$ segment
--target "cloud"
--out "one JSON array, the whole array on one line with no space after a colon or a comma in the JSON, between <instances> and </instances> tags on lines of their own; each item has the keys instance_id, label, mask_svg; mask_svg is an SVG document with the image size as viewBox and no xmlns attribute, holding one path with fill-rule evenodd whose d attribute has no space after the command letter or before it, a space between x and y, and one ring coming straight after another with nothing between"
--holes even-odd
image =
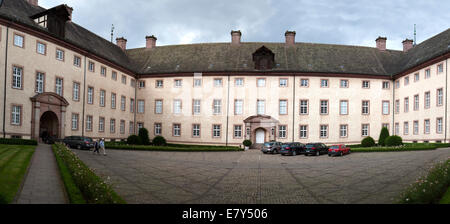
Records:
<instances>
[{"instance_id":1,"label":"cloud","mask_svg":"<svg viewBox=\"0 0 450 224\"><path fill-rule=\"evenodd\" d=\"M241 30L243 34L243 41L254 42L283 42L285 30L295 30L297 34L297 41L303 42L357 45L374 47L377 36L386 36L388 40L388 48L402 50L402 40L408 38L412 39L414 24L418 25L418 41L421 42L449 28L448 26L450 6L446 0L390 1L374 1L364 0L354 1L346 0L334 1L316 0L312 1L302 0L230 0L226 1L212 0L137 0L121 1L99 0L41 0L40 5L47 8L66 3L74 8L74 21L108 40L110 39L111 23L115 26L115 37L122 36L128 39L128 48L145 47L145 35L155 35L158 39L158 45L165 45L212 42L227 42L231 39L230 30Z\"/></svg>"}]
</instances>

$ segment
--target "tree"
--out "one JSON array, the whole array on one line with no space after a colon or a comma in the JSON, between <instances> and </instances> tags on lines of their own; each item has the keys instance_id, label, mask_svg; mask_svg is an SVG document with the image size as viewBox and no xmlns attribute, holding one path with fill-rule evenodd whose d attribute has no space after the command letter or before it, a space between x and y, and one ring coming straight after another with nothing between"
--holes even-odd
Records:
<instances>
[{"instance_id":1,"label":"tree","mask_svg":"<svg viewBox=\"0 0 450 224\"><path fill-rule=\"evenodd\" d=\"M389 130L385 127L383 127L381 131L380 137L379 138L378 145L383 146L387 145L386 144L385 142L386 140L390 135Z\"/></svg>"},{"instance_id":2,"label":"tree","mask_svg":"<svg viewBox=\"0 0 450 224\"><path fill-rule=\"evenodd\" d=\"M147 129L145 128L141 128L139 131L139 137L141 141L141 144L146 145L150 145L149 133Z\"/></svg>"}]
</instances>

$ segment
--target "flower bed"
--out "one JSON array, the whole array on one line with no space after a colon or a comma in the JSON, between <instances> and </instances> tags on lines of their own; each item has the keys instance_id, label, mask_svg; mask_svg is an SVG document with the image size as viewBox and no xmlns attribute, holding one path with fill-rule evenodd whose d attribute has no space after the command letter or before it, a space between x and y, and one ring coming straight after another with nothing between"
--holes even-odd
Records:
<instances>
[{"instance_id":1,"label":"flower bed","mask_svg":"<svg viewBox=\"0 0 450 224\"><path fill-rule=\"evenodd\" d=\"M439 204L450 186L450 160L445 161L447 162L442 162L433 167L428 176L420 178L413 184L400 196L399 203L406 204Z\"/></svg>"},{"instance_id":2,"label":"flower bed","mask_svg":"<svg viewBox=\"0 0 450 224\"><path fill-rule=\"evenodd\" d=\"M126 202L112 190L111 186L108 185L100 178L90 169L71 151L64 146L60 144L54 144L54 149L56 157L61 159L61 160L67 168L72 177L73 181L80 191L84 198L88 204L123 204Z\"/></svg>"}]
</instances>

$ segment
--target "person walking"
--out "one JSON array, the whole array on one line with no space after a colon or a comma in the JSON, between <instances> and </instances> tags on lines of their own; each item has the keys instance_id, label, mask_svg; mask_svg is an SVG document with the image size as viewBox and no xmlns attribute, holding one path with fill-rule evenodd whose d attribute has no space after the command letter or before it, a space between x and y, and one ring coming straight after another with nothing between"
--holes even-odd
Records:
<instances>
[{"instance_id":1,"label":"person walking","mask_svg":"<svg viewBox=\"0 0 450 224\"><path fill-rule=\"evenodd\" d=\"M94 145L94 149L93 154L97 153L99 156L100 153L99 148L100 150L100 145L98 141L95 141Z\"/></svg>"},{"instance_id":2,"label":"person walking","mask_svg":"<svg viewBox=\"0 0 450 224\"><path fill-rule=\"evenodd\" d=\"M105 156L108 154L106 154L105 145L105 140L103 137L100 142L100 148L102 149L104 157Z\"/></svg>"}]
</instances>

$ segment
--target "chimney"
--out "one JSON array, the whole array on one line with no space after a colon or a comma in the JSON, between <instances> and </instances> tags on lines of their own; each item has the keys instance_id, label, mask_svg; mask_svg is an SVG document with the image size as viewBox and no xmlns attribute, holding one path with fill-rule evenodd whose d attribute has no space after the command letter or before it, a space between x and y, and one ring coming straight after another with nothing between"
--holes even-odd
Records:
<instances>
[{"instance_id":1,"label":"chimney","mask_svg":"<svg viewBox=\"0 0 450 224\"><path fill-rule=\"evenodd\" d=\"M379 37L376 41L377 48L381 51L385 51L386 49L386 44L387 38L385 37Z\"/></svg>"},{"instance_id":2,"label":"chimney","mask_svg":"<svg viewBox=\"0 0 450 224\"><path fill-rule=\"evenodd\" d=\"M285 33L286 41L286 46L293 46L295 45L295 41L296 33L295 31L288 31Z\"/></svg>"},{"instance_id":3,"label":"chimney","mask_svg":"<svg viewBox=\"0 0 450 224\"><path fill-rule=\"evenodd\" d=\"M38 0L27 0L28 3L35 6L38 6Z\"/></svg>"},{"instance_id":4,"label":"chimney","mask_svg":"<svg viewBox=\"0 0 450 224\"><path fill-rule=\"evenodd\" d=\"M118 38L116 39L117 45L118 46L124 51L126 50L126 48L127 40L125 38L121 37L122 38Z\"/></svg>"},{"instance_id":5,"label":"chimney","mask_svg":"<svg viewBox=\"0 0 450 224\"><path fill-rule=\"evenodd\" d=\"M232 45L239 45L241 42L241 38L242 34L240 30L236 31L232 31L231 33L232 39Z\"/></svg>"},{"instance_id":6,"label":"chimney","mask_svg":"<svg viewBox=\"0 0 450 224\"><path fill-rule=\"evenodd\" d=\"M157 39L154 35L150 36L146 36L146 47L147 49L151 49L156 47L156 43Z\"/></svg>"},{"instance_id":7,"label":"chimney","mask_svg":"<svg viewBox=\"0 0 450 224\"><path fill-rule=\"evenodd\" d=\"M407 39L402 42L403 44L403 50L404 52L408 52L409 50L413 48L414 41L412 40Z\"/></svg>"}]
</instances>

